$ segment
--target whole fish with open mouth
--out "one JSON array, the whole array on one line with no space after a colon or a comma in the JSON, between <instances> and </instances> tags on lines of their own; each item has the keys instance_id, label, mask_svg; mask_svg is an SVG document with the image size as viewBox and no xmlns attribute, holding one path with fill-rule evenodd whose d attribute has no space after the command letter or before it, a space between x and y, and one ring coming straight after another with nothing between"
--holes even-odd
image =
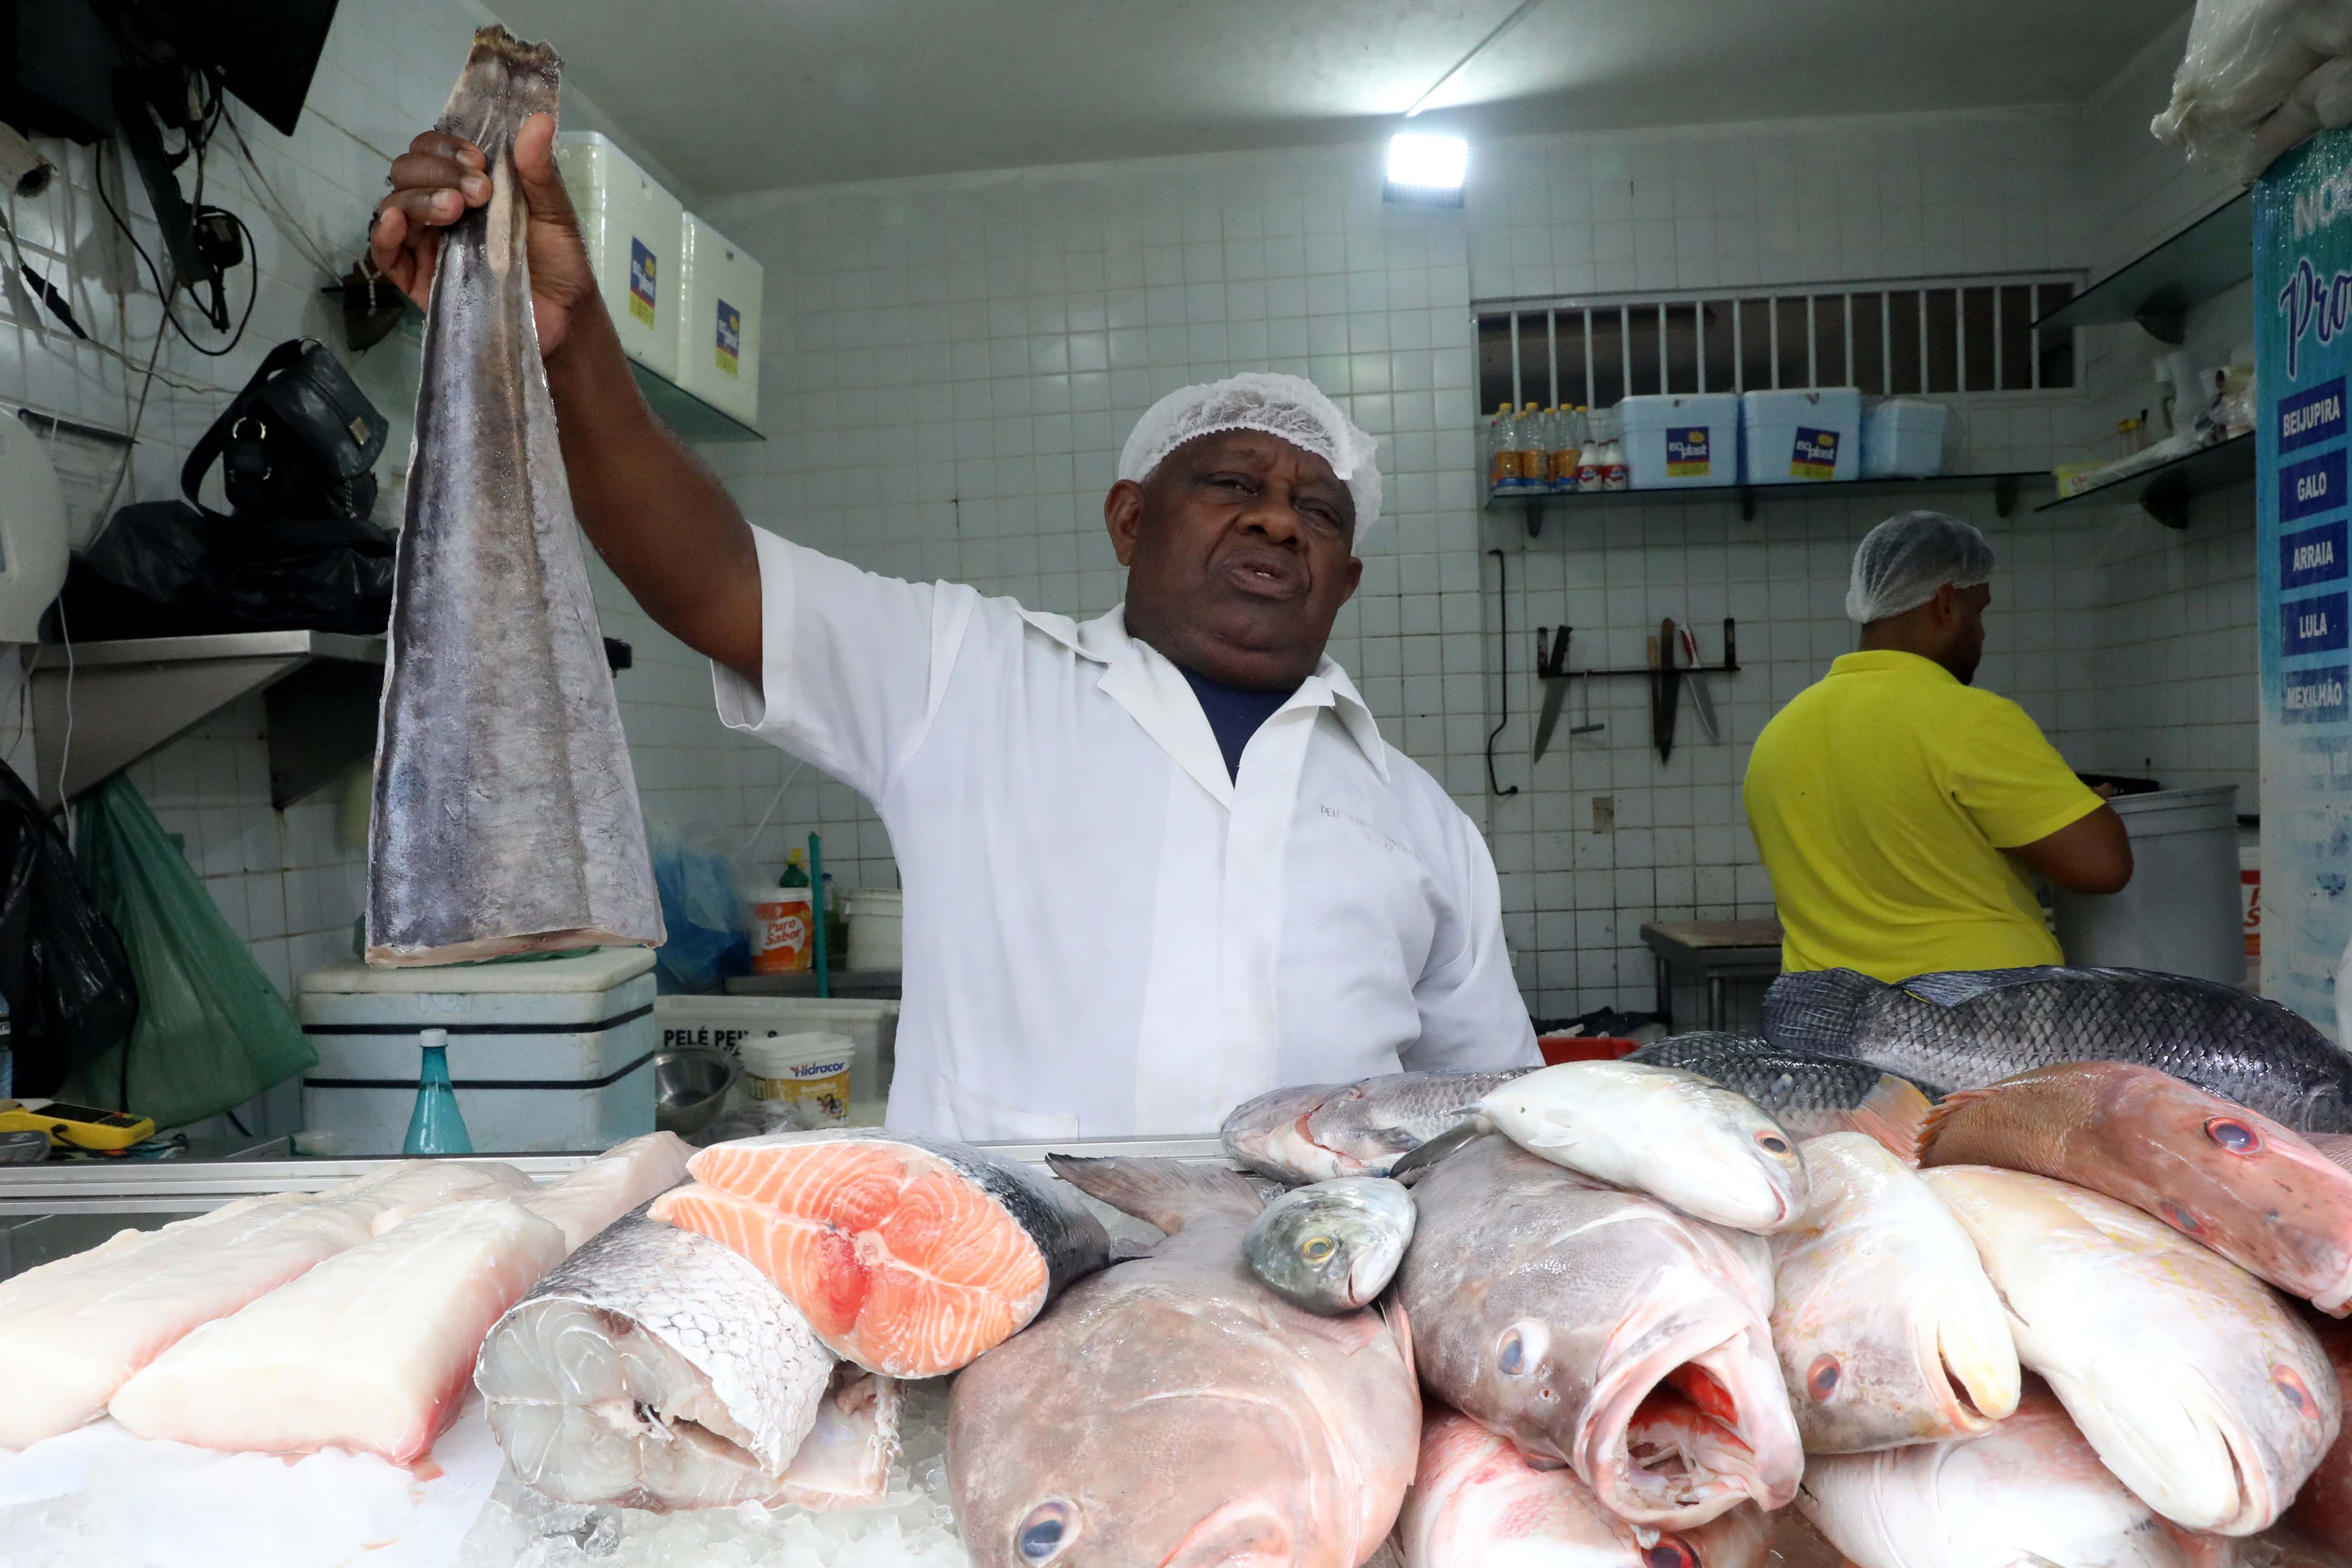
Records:
<instances>
[{"instance_id":1,"label":"whole fish with open mouth","mask_svg":"<svg viewBox=\"0 0 2352 1568\"><path fill-rule=\"evenodd\" d=\"M2230 1261L2128 1205L2051 1178L1982 1166L1945 1166L1919 1173L1974 1240L1986 1272L2007 1309L2021 1364L2045 1379L2104 1463L2154 1510L2188 1529L2232 1536L2253 1534L2275 1521L2338 1435L2341 1410L2335 1374L2311 1328L2269 1289Z\"/></svg>"},{"instance_id":2,"label":"whole fish with open mouth","mask_svg":"<svg viewBox=\"0 0 2352 1568\"><path fill-rule=\"evenodd\" d=\"M2112 1060L2061 1064L1949 1096L1933 1109L1920 1138L1920 1163L1927 1166L1978 1164L2030 1172L2099 1192L2163 1221L2280 1289L2339 1317L2352 1310L2352 1173L2279 1122L2153 1068Z\"/></svg>"},{"instance_id":3,"label":"whole fish with open mouth","mask_svg":"<svg viewBox=\"0 0 2352 1568\"><path fill-rule=\"evenodd\" d=\"M1391 1279L1415 1228L1416 1213L1410 1192L1399 1183L1377 1177L1344 1177L1292 1190L1275 1198L1252 1223L1243 1239L1244 1259L1260 1281L1292 1303L1316 1312L1335 1315L1370 1307Z\"/></svg>"},{"instance_id":4,"label":"whole fish with open mouth","mask_svg":"<svg viewBox=\"0 0 2352 1568\"><path fill-rule=\"evenodd\" d=\"M947 1461L956 1521L975 1568L1216 1568L1244 1563L1302 1568L1355 1568L1374 1553L1391 1527L1417 1460L1422 1412L1404 1328L1369 1310L1334 1319L1300 1310L1266 1290L1243 1267L1241 1238L1263 1204L1256 1189L1234 1172L1164 1160L1053 1158L1051 1168L1083 1192L1168 1233L1150 1253L1078 1281L1022 1333L987 1352L958 1375L950 1396Z\"/></svg>"},{"instance_id":5,"label":"whole fish with open mouth","mask_svg":"<svg viewBox=\"0 0 2352 1568\"><path fill-rule=\"evenodd\" d=\"M1486 1136L1429 1168L1413 1192L1421 1226L1393 1288L1410 1320L1419 1370L1431 1393L1511 1440L1533 1462L1569 1463L1608 1510L1633 1524L1676 1530L1704 1523L1751 1499L1769 1510L1793 1497L1803 1458L1767 1320L1771 1305L1770 1258L1763 1239L1689 1218L1654 1198L1612 1188L1531 1154L1498 1136Z\"/></svg>"},{"instance_id":6,"label":"whole fish with open mouth","mask_svg":"<svg viewBox=\"0 0 2352 1568\"><path fill-rule=\"evenodd\" d=\"M1917 1131L1930 1103L1916 1084L1849 1057L1817 1055L1776 1047L1759 1037L1716 1031L1696 1031L1667 1037L1632 1052L1622 1060L1678 1068L1701 1075L1745 1095L1765 1110L1800 1142L1837 1131L1865 1132L1907 1163L1915 1163Z\"/></svg>"},{"instance_id":7,"label":"whole fish with open mouth","mask_svg":"<svg viewBox=\"0 0 2352 1568\"><path fill-rule=\"evenodd\" d=\"M1933 1096L1985 1086L2034 1068L2071 1060L2117 1060L2148 1066L2267 1115L2300 1133L2352 1131L2352 1061L2315 1027L2277 1004L2210 981L2137 970L2041 967L1924 974L1892 986L1846 969L1783 973L1769 989L1762 1008L1761 1031L1776 1046L1811 1053L1852 1057L1912 1080Z\"/></svg>"},{"instance_id":8,"label":"whole fish with open mouth","mask_svg":"<svg viewBox=\"0 0 2352 1568\"><path fill-rule=\"evenodd\" d=\"M1412 1072L1380 1076L1352 1083L1304 1085L1277 1089L1241 1104L1226 1117L1221 1130L1224 1149L1244 1169L1293 1185L1355 1175L1386 1176L1399 1158L1460 1122L1465 1108L1532 1068L1494 1072Z\"/></svg>"},{"instance_id":9,"label":"whole fish with open mouth","mask_svg":"<svg viewBox=\"0 0 2352 1568\"><path fill-rule=\"evenodd\" d=\"M1983 1431L1948 1439L1848 1455L1817 1455L1809 1461L1796 1507L1855 1568L2224 1568L2233 1543L2172 1527L2106 1468L2049 1390L2030 1378L2015 1413Z\"/></svg>"},{"instance_id":10,"label":"whole fish with open mouth","mask_svg":"<svg viewBox=\"0 0 2352 1568\"><path fill-rule=\"evenodd\" d=\"M404 523L399 542L374 782L367 912L367 960L377 964L429 964L596 945L659 945L665 935L635 783L571 501L533 316L524 244L529 217L514 161L514 139L528 116L556 110L559 58L545 47L521 44L495 26L481 30L437 128L472 141L486 153L491 197L444 230L427 313Z\"/></svg>"},{"instance_id":11,"label":"whole fish with open mouth","mask_svg":"<svg viewBox=\"0 0 2352 1568\"><path fill-rule=\"evenodd\" d=\"M1397 1528L1405 1568L1761 1568L1770 1556L1772 1521L1750 1502L1682 1534L1642 1531L1607 1512L1570 1469L1537 1469L1499 1436L1456 1412L1433 1405L1425 1413L1419 1468Z\"/></svg>"},{"instance_id":12,"label":"whole fish with open mouth","mask_svg":"<svg viewBox=\"0 0 2352 1568\"><path fill-rule=\"evenodd\" d=\"M1801 1221L1770 1237L1775 1270L1771 1329L1800 1433L1809 1454L1853 1452L1941 1439L1984 1430L2014 1410L2021 1374L2005 1310L1985 1273L1970 1237L1918 1175L1876 1142L1858 1132L1839 1132L1808 1140L1801 1147L1811 1178L1811 1201Z\"/></svg>"},{"instance_id":13,"label":"whole fish with open mouth","mask_svg":"<svg viewBox=\"0 0 2352 1568\"><path fill-rule=\"evenodd\" d=\"M656 1511L757 1502L836 1509L880 1498L896 1441L896 1384L836 1363L802 1317L761 1271L713 1240L646 1218L641 1209L603 1231L504 1314L484 1340L474 1373L493 1433L520 1481L562 1502L617 1504ZM863 1424L862 1442L812 1437L821 1426ZM840 1454L855 1447L859 1462L844 1466Z\"/></svg>"}]
</instances>

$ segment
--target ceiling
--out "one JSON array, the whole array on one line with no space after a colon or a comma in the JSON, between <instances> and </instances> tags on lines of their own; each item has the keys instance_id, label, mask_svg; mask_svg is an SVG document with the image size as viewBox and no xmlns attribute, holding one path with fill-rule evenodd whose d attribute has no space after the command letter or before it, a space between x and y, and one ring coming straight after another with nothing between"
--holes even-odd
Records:
<instances>
[{"instance_id":1,"label":"ceiling","mask_svg":"<svg viewBox=\"0 0 2352 1568\"><path fill-rule=\"evenodd\" d=\"M1517 7L1519 0L709 0L650 7L641 0L497 0L496 10L517 32L553 42L574 81L700 195L949 172L1352 140L1389 123ZM2081 100L2189 9L2189 0L1541 0L1432 100L1430 126L1489 134Z\"/></svg>"}]
</instances>

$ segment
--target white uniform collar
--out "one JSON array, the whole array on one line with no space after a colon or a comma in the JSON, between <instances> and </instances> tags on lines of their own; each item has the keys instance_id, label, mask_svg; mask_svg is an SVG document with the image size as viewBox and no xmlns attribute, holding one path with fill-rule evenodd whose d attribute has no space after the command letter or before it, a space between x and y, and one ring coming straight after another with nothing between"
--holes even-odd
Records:
<instances>
[{"instance_id":1,"label":"white uniform collar","mask_svg":"<svg viewBox=\"0 0 2352 1568\"><path fill-rule=\"evenodd\" d=\"M1123 604L1083 624L1066 616L1024 608L1019 613L1029 625L1084 658L1107 667L1100 687L1122 703L1165 750L1213 795L1231 805L1233 780L1197 699L1181 671L1157 650L1129 635L1126 627ZM1391 782L1383 742L1371 711L1346 671L1325 652L1314 671L1276 711L1276 715L1302 708L1330 708L1384 784Z\"/></svg>"}]
</instances>

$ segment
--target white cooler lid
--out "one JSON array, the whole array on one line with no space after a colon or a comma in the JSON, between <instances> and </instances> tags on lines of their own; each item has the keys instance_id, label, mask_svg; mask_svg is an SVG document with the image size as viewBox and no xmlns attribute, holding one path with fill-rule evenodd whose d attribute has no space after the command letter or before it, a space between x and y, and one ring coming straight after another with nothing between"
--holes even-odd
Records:
<instances>
[{"instance_id":1,"label":"white cooler lid","mask_svg":"<svg viewBox=\"0 0 2352 1568\"><path fill-rule=\"evenodd\" d=\"M527 963L404 968L374 968L355 961L307 971L300 978L299 992L309 994L551 994L607 991L654 968L655 952L644 947L612 947L561 958Z\"/></svg>"}]
</instances>

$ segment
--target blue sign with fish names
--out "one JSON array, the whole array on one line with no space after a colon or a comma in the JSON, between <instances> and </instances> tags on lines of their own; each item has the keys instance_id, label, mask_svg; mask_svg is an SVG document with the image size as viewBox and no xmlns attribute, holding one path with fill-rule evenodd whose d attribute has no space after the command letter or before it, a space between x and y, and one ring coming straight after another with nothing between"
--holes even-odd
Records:
<instances>
[{"instance_id":1,"label":"blue sign with fish names","mask_svg":"<svg viewBox=\"0 0 2352 1568\"><path fill-rule=\"evenodd\" d=\"M2278 448L2282 453L2335 439L2345 435L2345 377L2339 376L2280 402L2277 412Z\"/></svg>"},{"instance_id":2,"label":"blue sign with fish names","mask_svg":"<svg viewBox=\"0 0 2352 1568\"><path fill-rule=\"evenodd\" d=\"M1669 478L1689 478L1708 477L1711 473L1710 432L1707 426L1671 427L1665 432L1665 468Z\"/></svg>"},{"instance_id":3,"label":"blue sign with fish names","mask_svg":"<svg viewBox=\"0 0 2352 1568\"><path fill-rule=\"evenodd\" d=\"M2346 502L2347 455L2342 447L2279 470L2277 516L2281 523L2343 508Z\"/></svg>"},{"instance_id":4,"label":"blue sign with fish names","mask_svg":"<svg viewBox=\"0 0 2352 1568\"><path fill-rule=\"evenodd\" d=\"M2282 590L2291 590L2344 578L2347 573L2346 521L2341 519L2280 537L2279 581Z\"/></svg>"},{"instance_id":5,"label":"blue sign with fish names","mask_svg":"<svg viewBox=\"0 0 2352 1568\"><path fill-rule=\"evenodd\" d=\"M2340 722L2347 717L2347 666L2336 665L2294 672L2284 684L2284 721L2290 723Z\"/></svg>"},{"instance_id":6,"label":"blue sign with fish names","mask_svg":"<svg viewBox=\"0 0 2352 1568\"><path fill-rule=\"evenodd\" d=\"M2338 592L2294 601L2285 605L2283 616L2284 656L2290 658L2315 653L2341 650L2347 647L2347 594Z\"/></svg>"}]
</instances>

